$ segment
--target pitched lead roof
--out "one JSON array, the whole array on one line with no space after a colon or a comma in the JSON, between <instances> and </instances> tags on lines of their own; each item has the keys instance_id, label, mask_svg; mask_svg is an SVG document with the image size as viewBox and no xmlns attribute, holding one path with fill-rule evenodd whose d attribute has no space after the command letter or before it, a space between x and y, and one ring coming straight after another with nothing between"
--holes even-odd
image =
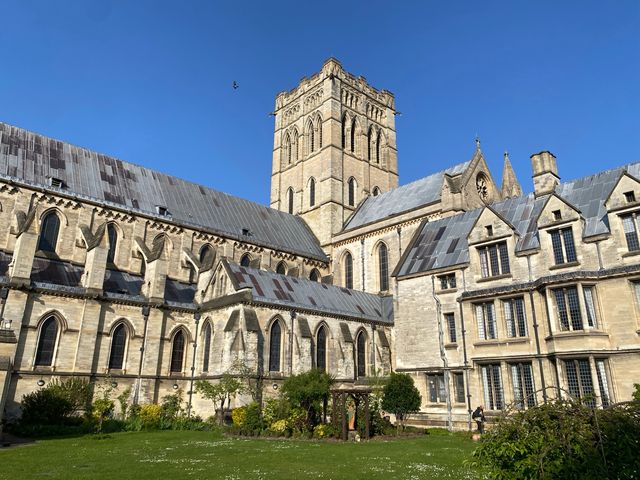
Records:
<instances>
[{"instance_id":1,"label":"pitched lead roof","mask_svg":"<svg viewBox=\"0 0 640 480\"><path fill-rule=\"evenodd\" d=\"M253 301L276 305L280 305L314 311L332 315L344 316L387 324L393 324L393 301L391 296L381 296L317 282L309 280L241 266L223 259L224 263L236 283L237 288L251 288Z\"/></svg>"},{"instance_id":2,"label":"pitched lead roof","mask_svg":"<svg viewBox=\"0 0 640 480\"><path fill-rule=\"evenodd\" d=\"M416 235L413 242L393 274L399 276L409 275L467 263L469 259L469 250L467 238L483 208L470 211L424 224ZM585 221L583 233L583 238L609 233L609 223L605 203L622 174L626 171L635 178L640 178L640 162L638 162L559 184L555 190L556 194L578 209ZM548 195L536 197L531 193L520 197L510 199L490 205L490 208L512 225L517 233L516 253L540 248L537 224L538 217L549 197Z\"/></svg>"},{"instance_id":3,"label":"pitched lead roof","mask_svg":"<svg viewBox=\"0 0 640 480\"><path fill-rule=\"evenodd\" d=\"M165 207L171 216L163 219L232 238L320 260L326 262L327 258L314 235L301 218L212 189L63 142L46 137L0 122L0 178L10 179L119 207L155 215L157 206ZM61 191L49 186L50 178L61 179L64 185Z\"/></svg>"},{"instance_id":4,"label":"pitched lead roof","mask_svg":"<svg viewBox=\"0 0 640 480\"><path fill-rule=\"evenodd\" d=\"M473 160L469 160L402 186L376 196L368 196L355 212L346 222L343 230L348 230L406 212L432 203L440 199L444 175L454 176L463 173Z\"/></svg>"}]
</instances>

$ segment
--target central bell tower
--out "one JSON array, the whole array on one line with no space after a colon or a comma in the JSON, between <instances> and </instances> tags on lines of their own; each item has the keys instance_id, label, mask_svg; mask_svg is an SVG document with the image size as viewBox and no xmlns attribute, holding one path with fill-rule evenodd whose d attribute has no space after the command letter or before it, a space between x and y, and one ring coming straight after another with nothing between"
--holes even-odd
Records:
<instances>
[{"instance_id":1,"label":"central bell tower","mask_svg":"<svg viewBox=\"0 0 640 480\"><path fill-rule=\"evenodd\" d=\"M317 74L302 79L297 87L290 91L279 93L276 98L275 113L275 125L270 206L279 210L299 215L304 219L320 241L323 248L329 253L333 236L341 230L344 223L365 197L386 192L398 186L398 180L394 97L392 93L371 87L363 76L356 77L345 71L339 61L330 57Z\"/></svg>"}]
</instances>

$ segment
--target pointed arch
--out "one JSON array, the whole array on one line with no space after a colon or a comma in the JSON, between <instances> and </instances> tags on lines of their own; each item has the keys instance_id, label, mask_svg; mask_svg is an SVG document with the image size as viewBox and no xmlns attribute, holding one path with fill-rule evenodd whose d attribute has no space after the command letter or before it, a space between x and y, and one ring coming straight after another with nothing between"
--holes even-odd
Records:
<instances>
[{"instance_id":1,"label":"pointed arch","mask_svg":"<svg viewBox=\"0 0 640 480\"><path fill-rule=\"evenodd\" d=\"M316 282L320 281L321 277L320 273L317 268L313 268L311 271L309 278L312 281Z\"/></svg>"},{"instance_id":2,"label":"pointed arch","mask_svg":"<svg viewBox=\"0 0 640 480\"><path fill-rule=\"evenodd\" d=\"M243 254L240 260L240 265L243 267L249 267L251 262L251 255L248 253L244 253L246 254Z\"/></svg>"},{"instance_id":3,"label":"pointed arch","mask_svg":"<svg viewBox=\"0 0 640 480\"><path fill-rule=\"evenodd\" d=\"M343 115L342 120L341 130L342 134L341 136L342 138L342 147L345 151L347 149L347 145L349 133L349 117L346 111Z\"/></svg>"},{"instance_id":4,"label":"pointed arch","mask_svg":"<svg viewBox=\"0 0 640 480\"><path fill-rule=\"evenodd\" d=\"M183 372L187 340L187 336L184 328L180 327L176 329L171 338L171 348L170 369L170 373L179 373Z\"/></svg>"},{"instance_id":5,"label":"pointed arch","mask_svg":"<svg viewBox=\"0 0 640 480\"><path fill-rule=\"evenodd\" d=\"M316 143L315 133L315 129L314 124L312 119L309 119L306 126L307 150L307 155L313 154L316 148L315 141Z\"/></svg>"},{"instance_id":6,"label":"pointed arch","mask_svg":"<svg viewBox=\"0 0 640 480\"><path fill-rule=\"evenodd\" d=\"M56 253L60 224L60 218L56 209L49 209L42 217L37 251Z\"/></svg>"},{"instance_id":7,"label":"pointed arch","mask_svg":"<svg viewBox=\"0 0 640 480\"><path fill-rule=\"evenodd\" d=\"M315 339L315 359L314 359L316 368L324 372L328 371L327 370L327 342L328 336L327 334L328 330L326 324L321 323L319 327L316 332Z\"/></svg>"},{"instance_id":8,"label":"pointed arch","mask_svg":"<svg viewBox=\"0 0 640 480\"><path fill-rule=\"evenodd\" d=\"M379 291L389 291L389 268L388 249L387 245L383 242L379 242L376 248L377 254L378 271Z\"/></svg>"},{"instance_id":9,"label":"pointed arch","mask_svg":"<svg viewBox=\"0 0 640 480\"><path fill-rule=\"evenodd\" d=\"M350 140L350 151L354 153L357 153L357 144L358 140L357 135L357 131L359 130L358 126L359 126L356 115L354 116L351 123Z\"/></svg>"},{"instance_id":10,"label":"pointed arch","mask_svg":"<svg viewBox=\"0 0 640 480\"><path fill-rule=\"evenodd\" d=\"M353 207L354 205L355 207L356 199L356 195L357 183L354 177L350 177L347 183L347 190L348 188L347 197L348 205Z\"/></svg>"},{"instance_id":11,"label":"pointed arch","mask_svg":"<svg viewBox=\"0 0 640 480\"><path fill-rule=\"evenodd\" d=\"M370 126L367 133L367 159L370 163L371 162L373 158L374 145L375 134L374 127Z\"/></svg>"},{"instance_id":12,"label":"pointed arch","mask_svg":"<svg viewBox=\"0 0 640 480\"><path fill-rule=\"evenodd\" d=\"M381 191L379 187L378 186L374 186L373 191L373 196L377 196L380 195Z\"/></svg>"},{"instance_id":13,"label":"pointed arch","mask_svg":"<svg viewBox=\"0 0 640 480\"><path fill-rule=\"evenodd\" d=\"M109 355L108 368L111 369L116 369L120 370L124 368L128 340L130 332L129 327L124 321L117 321L111 331L111 342Z\"/></svg>"},{"instance_id":14,"label":"pointed arch","mask_svg":"<svg viewBox=\"0 0 640 480\"><path fill-rule=\"evenodd\" d=\"M211 348L213 336L213 327L211 319L207 318L203 324L202 337L203 352L202 363L202 372L210 372Z\"/></svg>"},{"instance_id":15,"label":"pointed arch","mask_svg":"<svg viewBox=\"0 0 640 480\"><path fill-rule=\"evenodd\" d=\"M318 147L318 149L321 149L323 145L323 121L322 117L319 112L316 116L316 140Z\"/></svg>"},{"instance_id":16,"label":"pointed arch","mask_svg":"<svg viewBox=\"0 0 640 480\"><path fill-rule=\"evenodd\" d=\"M269 331L269 359L268 364L269 368L269 372L278 372L282 371L281 363L282 353L282 335L283 331L280 317L275 317L272 321Z\"/></svg>"},{"instance_id":17,"label":"pointed arch","mask_svg":"<svg viewBox=\"0 0 640 480\"><path fill-rule=\"evenodd\" d=\"M199 256L199 260L202 267L211 262L214 257L215 259L215 250L210 244L206 243L200 248Z\"/></svg>"},{"instance_id":18,"label":"pointed arch","mask_svg":"<svg viewBox=\"0 0 640 480\"><path fill-rule=\"evenodd\" d=\"M368 336L364 329L360 329L356 336L356 378L365 377L367 374L367 354Z\"/></svg>"},{"instance_id":19,"label":"pointed arch","mask_svg":"<svg viewBox=\"0 0 640 480\"><path fill-rule=\"evenodd\" d=\"M283 146L283 159L286 165L291 165L292 161L291 154L291 138L289 132L286 132L284 137Z\"/></svg>"},{"instance_id":20,"label":"pointed arch","mask_svg":"<svg viewBox=\"0 0 640 480\"><path fill-rule=\"evenodd\" d=\"M345 288L349 289L353 289L353 258L351 253L348 250L344 255L342 265L343 263L344 280L344 284Z\"/></svg>"},{"instance_id":21,"label":"pointed arch","mask_svg":"<svg viewBox=\"0 0 640 480\"><path fill-rule=\"evenodd\" d=\"M289 214L293 214L294 212L294 192L292 187L290 187L287 191L286 195L287 199L287 210Z\"/></svg>"},{"instance_id":22,"label":"pointed arch","mask_svg":"<svg viewBox=\"0 0 640 480\"><path fill-rule=\"evenodd\" d=\"M382 137L382 133L379 129L376 135L375 152L375 162L376 164L380 164L382 163L381 150Z\"/></svg>"},{"instance_id":23,"label":"pointed arch","mask_svg":"<svg viewBox=\"0 0 640 480\"><path fill-rule=\"evenodd\" d=\"M281 261L277 264L276 269L276 273L284 275L286 275L287 271L287 266L286 262L282 261Z\"/></svg>"},{"instance_id":24,"label":"pointed arch","mask_svg":"<svg viewBox=\"0 0 640 480\"><path fill-rule=\"evenodd\" d=\"M299 134L295 126L292 130L291 139L291 163L296 163L299 159Z\"/></svg>"},{"instance_id":25,"label":"pointed arch","mask_svg":"<svg viewBox=\"0 0 640 480\"><path fill-rule=\"evenodd\" d=\"M59 339L61 328L61 324L58 318L55 314L49 314L41 320L38 330L38 338L34 363L34 366L52 366L54 361L55 355L59 341Z\"/></svg>"},{"instance_id":26,"label":"pointed arch","mask_svg":"<svg viewBox=\"0 0 640 480\"><path fill-rule=\"evenodd\" d=\"M316 188L316 181L314 177L310 177L308 184L309 188L309 206L311 207L315 206Z\"/></svg>"},{"instance_id":27,"label":"pointed arch","mask_svg":"<svg viewBox=\"0 0 640 480\"><path fill-rule=\"evenodd\" d=\"M116 256L118 240L118 229L115 223L109 222L107 225L107 236L109 245L108 249L107 258L107 265L111 265L115 264L115 260Z\"/></svg>"}]
</instances>

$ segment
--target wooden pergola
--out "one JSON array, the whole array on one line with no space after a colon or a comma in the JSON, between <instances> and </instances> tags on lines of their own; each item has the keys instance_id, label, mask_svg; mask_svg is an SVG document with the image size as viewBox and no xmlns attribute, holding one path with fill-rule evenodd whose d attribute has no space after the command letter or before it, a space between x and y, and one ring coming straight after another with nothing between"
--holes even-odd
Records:
<instances>
[{"instance_id":1,"label":"wooden pergola","mask_svg":"<svg viewBox=\"0 0 640 480\"><path fill-rule=\"evenodd\" d=\"M347 410L346 406L348 397L353 398L355 406L355 414L354 425L357 430L358 418L358 407L364 400L365 430L365 438L370 438L369 396L373 389L367 387L337 388L331 390L332 398L332 409L333 407L332 422L336 432L339 428L338 421L341 425L341 434L340 438L347 441L349 428L347 418Z\"/></svg>"}]
</instances>

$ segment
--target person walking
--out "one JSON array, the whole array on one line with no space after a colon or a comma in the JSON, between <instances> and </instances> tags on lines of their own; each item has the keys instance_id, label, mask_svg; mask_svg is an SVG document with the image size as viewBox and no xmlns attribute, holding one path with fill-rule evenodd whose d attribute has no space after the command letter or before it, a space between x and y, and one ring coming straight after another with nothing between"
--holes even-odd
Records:
<instances>
[{"instance_id":1,"label":"person walking","mask_svg":"<svg viewBox=\"0 0 640 480\"><path fill-rule=\"evenodd\" d=\"M485 419L483 407L484 406L480 405L476 409L472 414L472 419L477 422L477 427L478 431L480 434L484 433L484 427Z\"/></svg>"}]
</instances>

